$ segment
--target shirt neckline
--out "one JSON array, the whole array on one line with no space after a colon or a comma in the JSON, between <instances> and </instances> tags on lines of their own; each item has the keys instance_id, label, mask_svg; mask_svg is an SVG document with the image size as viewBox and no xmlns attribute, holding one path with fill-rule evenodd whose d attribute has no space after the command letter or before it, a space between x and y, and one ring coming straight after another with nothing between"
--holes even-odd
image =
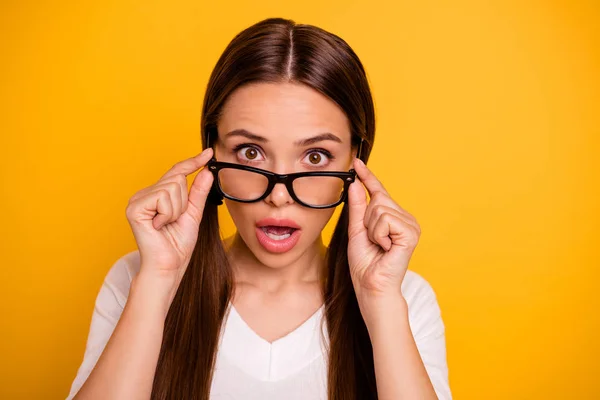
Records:
<instances>
[{"instance_id":1,"label":"shirt neckline","mask_svg":"<svg viewBox=\"0 0 600 400\"><path fill-rule=\"evenodd\" d=\"M238 312L231 300L229 303L231 318L235 319L237 325L243 328L249 335L254 336L256 340L260 341L272 347L273 346L279 345L284 342L292 341L299 336L303 335L306 331L311 330L319 323L324 311L325 304L323 304L310 316L296 328L285 335L271 342L270 342L261 336L254 330L247 323Z\"/></svg>"},{"instance_id":2,"label":"shirt neckline","mask_svg":"<svg viewBox=\"0 0 600 400\"><path fill-rule=\"evenodd\" d=\"M324 357L328 340L326 324L324 322L321 330L321 323L324 312L325 304L321 305L316 311L295 329L282 337L270 342L259 335L245 322L233 304L229 301L229 310L223 329L220 350L222 356L246 373L262 381L277 381L291 375L305 367L319 357Z\"/></svg>"}]
</instances>

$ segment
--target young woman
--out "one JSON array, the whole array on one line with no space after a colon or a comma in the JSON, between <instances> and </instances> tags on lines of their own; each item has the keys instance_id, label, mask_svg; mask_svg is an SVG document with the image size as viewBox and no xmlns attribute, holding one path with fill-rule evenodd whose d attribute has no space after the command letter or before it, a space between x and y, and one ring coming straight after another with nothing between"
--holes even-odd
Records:
<instances>
[{"instance_id":1,"label":"young woman","mask_svg":"<svg viewBox=\"0 0 600 400\"><path fill-rule=\"evenodd\" d=\"M435 294L428 282L407 267L420 235L419 223L391 197L377 177L365 166L373 145L375 132L374 106L365 72L356 54L341 38L316 27L274 17L260 22L239 33L224 51L209 80L202 112L203 153L172 166L154 185L133 194L125 211L139 248L117 260L108 273L97 298L84 358L71 388L69 399L413 399L450 399L444 328ZM221 241L216 210L224 202L238 230L233 236ZM323 244L321 233L338 205L343 207L329 246ZM188 193L186 176L199 170Z\"/></svg>"}]
</instances>

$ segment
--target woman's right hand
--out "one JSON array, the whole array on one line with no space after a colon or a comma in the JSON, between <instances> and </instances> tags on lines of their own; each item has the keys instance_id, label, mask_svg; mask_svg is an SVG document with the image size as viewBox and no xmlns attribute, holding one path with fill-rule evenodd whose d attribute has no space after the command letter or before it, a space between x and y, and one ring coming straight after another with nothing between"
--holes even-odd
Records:
<instances>
[{"instance_id":1,"label":"woman's right hand","mask_svg":"<svg viewBox=\"0 0 600 400\"><path fill-rule=\"evenodd\" d=\"M188 194L186 177L206 165L213 155L211 147L196 156L177 163L154 184L137 192L130 199L125 212L139 249L141 264L140 274L162 278L174 285L175 292L191 258L197 239L204 208L213 180L213 175L207 168L203 168L195 177Z\"/></svg>"}]
</instances>

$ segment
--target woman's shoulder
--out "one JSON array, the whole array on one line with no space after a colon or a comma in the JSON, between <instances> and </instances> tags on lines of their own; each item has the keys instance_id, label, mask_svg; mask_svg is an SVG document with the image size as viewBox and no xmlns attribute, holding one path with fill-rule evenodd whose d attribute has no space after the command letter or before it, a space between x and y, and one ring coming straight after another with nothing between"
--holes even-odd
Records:
<instances>
[{"instance_id":1,"label":"woman's shoulder","mask_svg":"<svg viewBox=\"0 0 600 400\"><path fill-rule=\"evenodd\" d=\"M414 299L414 297L425 292L432 292L433 289L430 283L420 274L410 269L406 271L406 273L402 285L401 289L403 294L408 301L408 298Z\"/></svg>"},{"instance_id":2,"label":"woman's shoulder","mask_svg":"<svg viewBox=\"0 0 600 400\"><path fill-rule=\"evenodd\" d=\"M452 399L452 395L449 387L445 332L445 326L435 292L431 285L424 277L413 271L408 270L402 285L402 292L408 304L409 310L409 323L417 348L439 399Z\"/></svg>"},{"instance_id":3,"label":"woman's shoulder","mask_svg":"<svg viewBox=\"0 0 600 400\"><path fill-rule=\"evenodd\" d=\"M415 316L430 312L439 312L436 294L431 284L420 274L412 270L407 270L401 288L402 293L407 302L411 315ZM113 293L120 304L124 306L129 293L132 279L139 273L140 267L140 257L139 250L135 250L124 254L115 261L107 273L103 285L108 286Z\"/></svg>"},{"instance_id":4,"label":"woman's shoulder","mask_svg":"<svg viewBox=\"0 0 600 400\"><path fill-rule=\"evenodd\" d=\"M139 273L140 267L140 257L139 250L135 250L124 254L117 259L110 268L104 279L103 285L108 286L114 294L118 302L124 305L129 293L129 291L133 277Z\"/></svg>"},{"instance_id":5,"label":"woman's shoulder","mask_svg":"<svg viewBox=\"0 0 600 400\"><path fill-rule=\"evenodd\" d=\"M440 314L439 304L438 303L436 293L432 286L423 276L416 272L411 270L407 270L401 288L402 293L409 307L409 313L413 320L424 318L431 314L436 315Z\"/></svg>"}]
</instances>

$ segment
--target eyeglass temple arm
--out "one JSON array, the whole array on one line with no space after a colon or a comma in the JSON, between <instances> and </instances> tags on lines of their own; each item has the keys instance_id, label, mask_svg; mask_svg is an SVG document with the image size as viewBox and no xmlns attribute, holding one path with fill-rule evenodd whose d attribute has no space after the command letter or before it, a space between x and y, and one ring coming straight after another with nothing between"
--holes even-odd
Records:
<instances>
[{"instance_id":1,"label":"eyeglass temple arm","mask_svg":"<svg viewBox=\"0 0 600 400\"><path fill-rule=\"evenodd\" d=\"M208 196L207 201L214 204L218 206L223 204L223 197L216 191L214 185L215 187L216 182L213 182L213 186L210 191ZM207 129L206 134L206 149L210 147L211 147L210 141L210 137L211 129Z\"/></svg>"},{"instance_id":2,"label":"eyeglass temple arm","mask_svg":"<svg viewBox=\"0 0 600 400\"><path fill-rule=\"evenodd\" d=\"M362 154L362 147L364 139L362 137L358 147L356 158L360 159Z\"/></svg>"},{"instance_id":3,"label":"eyeglass temple arm","mask_svg":"<svg viewBox=\"0 0 600 400\"><path fill-rule=\"evenodd\" d=\"M206 145L206 149L210 147L211 147L210 142L210 136L211 130L209 127L206 131L206 135L205 139Z\"/></svg>"}]
</instances>

